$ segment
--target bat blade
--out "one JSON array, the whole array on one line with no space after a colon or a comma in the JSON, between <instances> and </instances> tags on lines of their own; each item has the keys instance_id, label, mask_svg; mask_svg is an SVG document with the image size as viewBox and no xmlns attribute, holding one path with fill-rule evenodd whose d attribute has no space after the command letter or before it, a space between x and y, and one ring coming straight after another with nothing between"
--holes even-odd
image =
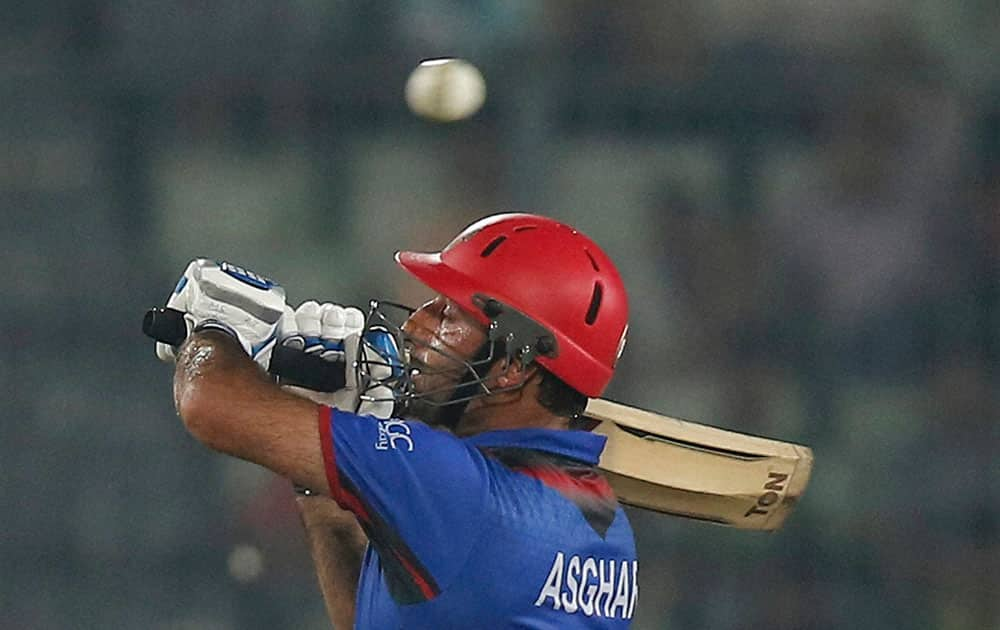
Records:
<instances>
[{"instance_id":1,"label":"bat blade","mask_svg":"<svg viewBox=\"0 0 1000 630\"><path fill-rule=\"evenodd\" d=\"M806 489L813 464L812 450L802 445L754 436L673 418L603 399L590 399L584 415L598 423L593 432L606 436L608 440L600 461L600 466L622 503L659 512L745 529L772 530L781 527Z\"/></svg>"}]
</instances>

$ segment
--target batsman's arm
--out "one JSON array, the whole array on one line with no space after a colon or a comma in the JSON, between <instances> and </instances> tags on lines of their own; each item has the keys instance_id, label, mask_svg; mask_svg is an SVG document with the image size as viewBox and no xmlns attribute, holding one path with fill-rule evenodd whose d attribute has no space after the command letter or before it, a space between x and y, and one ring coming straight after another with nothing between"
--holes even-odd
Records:
<instances>
[{"instance_id":1,"label":"batsman's arm","mask_svg":"<svg viewBox=\"0 0 1000 630\"><path fill-rule=\"evenodd\" d=\"M176 407L186 427L193 436L212 449L262 465L302 486L328 491L317 423L318 404L285 391L274 384L229 335L214 331L203 331L192 335L180 350L175 370L174 393ZM352 514L339 508L332 499L322 495L298 498L299 505L327 610L335 628L353 628L356 590L366 538Z\"/></svg>"},{"instance_id":2,"label":"batsman's arm","mask_svg":"<svg viewBox=\"0 0 1000 630\"><path fill-rule=\"evenodd\" d=\"M300 485L328 492L317 420L319 405L284 391L273 383L232 337L220 331L205 330L191 335L179 350L174 377L174 397L177 410L189 432L197 439L212 449L261 465Z\"/></svg>"},{"instance_id":3,"label":"batsman's arm","mask_svg":"<svg viewBox=\"0 0 1000 630\"><path fill-rule=\"evenodd\" d=\"M303 496L299 495L296 500L299 508L326 608L335 629L354 628L356 594L364 550L367 543L367 539L353 514L340 508L333 499L320 495Z\"/></svg>"}]
</instances>

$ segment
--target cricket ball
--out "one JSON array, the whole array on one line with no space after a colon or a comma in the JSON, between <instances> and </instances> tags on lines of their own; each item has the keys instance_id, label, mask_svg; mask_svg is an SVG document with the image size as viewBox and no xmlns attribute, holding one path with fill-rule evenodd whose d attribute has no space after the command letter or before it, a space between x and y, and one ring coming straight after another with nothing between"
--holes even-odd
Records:
<instances>
[{"instance_id":1,"label":"cricket ball","mask_svg":"<svg viewBox=\"0 0 1000 630\"><path fill-rule=\"evenodd\" d=\"M426 59L414 69L407 80L405 88L405 99L412 112L421 117L436 122L453 122L465 119L475 114L483 105L486 95L486 85L482 74L473 64L458 58Z\"/></svg>"}]
</instances>

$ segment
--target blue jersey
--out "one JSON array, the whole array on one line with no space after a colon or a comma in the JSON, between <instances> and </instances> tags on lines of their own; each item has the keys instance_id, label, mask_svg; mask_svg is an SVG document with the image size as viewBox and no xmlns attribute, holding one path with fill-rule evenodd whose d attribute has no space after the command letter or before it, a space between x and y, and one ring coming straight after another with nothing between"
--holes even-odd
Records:
<instances>
[{"instance_id":1,"label":"blue jersey","mask_svg":"<svg viewBox=\"0 0 1000 630\"><path fill-rule=\"evenodd\" d=\"M356 515L369 538L357 596L356 627L363 629L529 628L533 629L628 628L638 593L636 556L632 528L606 480L595 468L606 438L588 432L532 429L487 432L463 439L416 421L378 420L324 408L320 414L320 430L328 481L333 499Z\"/></svg>"}]
</instances>

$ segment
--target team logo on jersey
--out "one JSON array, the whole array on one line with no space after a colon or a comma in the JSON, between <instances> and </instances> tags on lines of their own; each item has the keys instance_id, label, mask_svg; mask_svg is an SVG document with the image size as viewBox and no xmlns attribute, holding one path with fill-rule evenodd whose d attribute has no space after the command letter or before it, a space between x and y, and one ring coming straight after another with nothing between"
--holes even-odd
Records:
<instances>
[{"instance_id":1,"label":"team logo on jersey","mask_svg":"<svg viewBox=\"0 0 1000 630\"><path fill-rule=\"evenodd\" d=\"M411 434L411 430L409 426L405 421L397 419L387 419L383 420L378 420L378 438L375 444L376 450L404 450L409 453L414 450L414 444Z\"/></svg>"}]
</instances>

